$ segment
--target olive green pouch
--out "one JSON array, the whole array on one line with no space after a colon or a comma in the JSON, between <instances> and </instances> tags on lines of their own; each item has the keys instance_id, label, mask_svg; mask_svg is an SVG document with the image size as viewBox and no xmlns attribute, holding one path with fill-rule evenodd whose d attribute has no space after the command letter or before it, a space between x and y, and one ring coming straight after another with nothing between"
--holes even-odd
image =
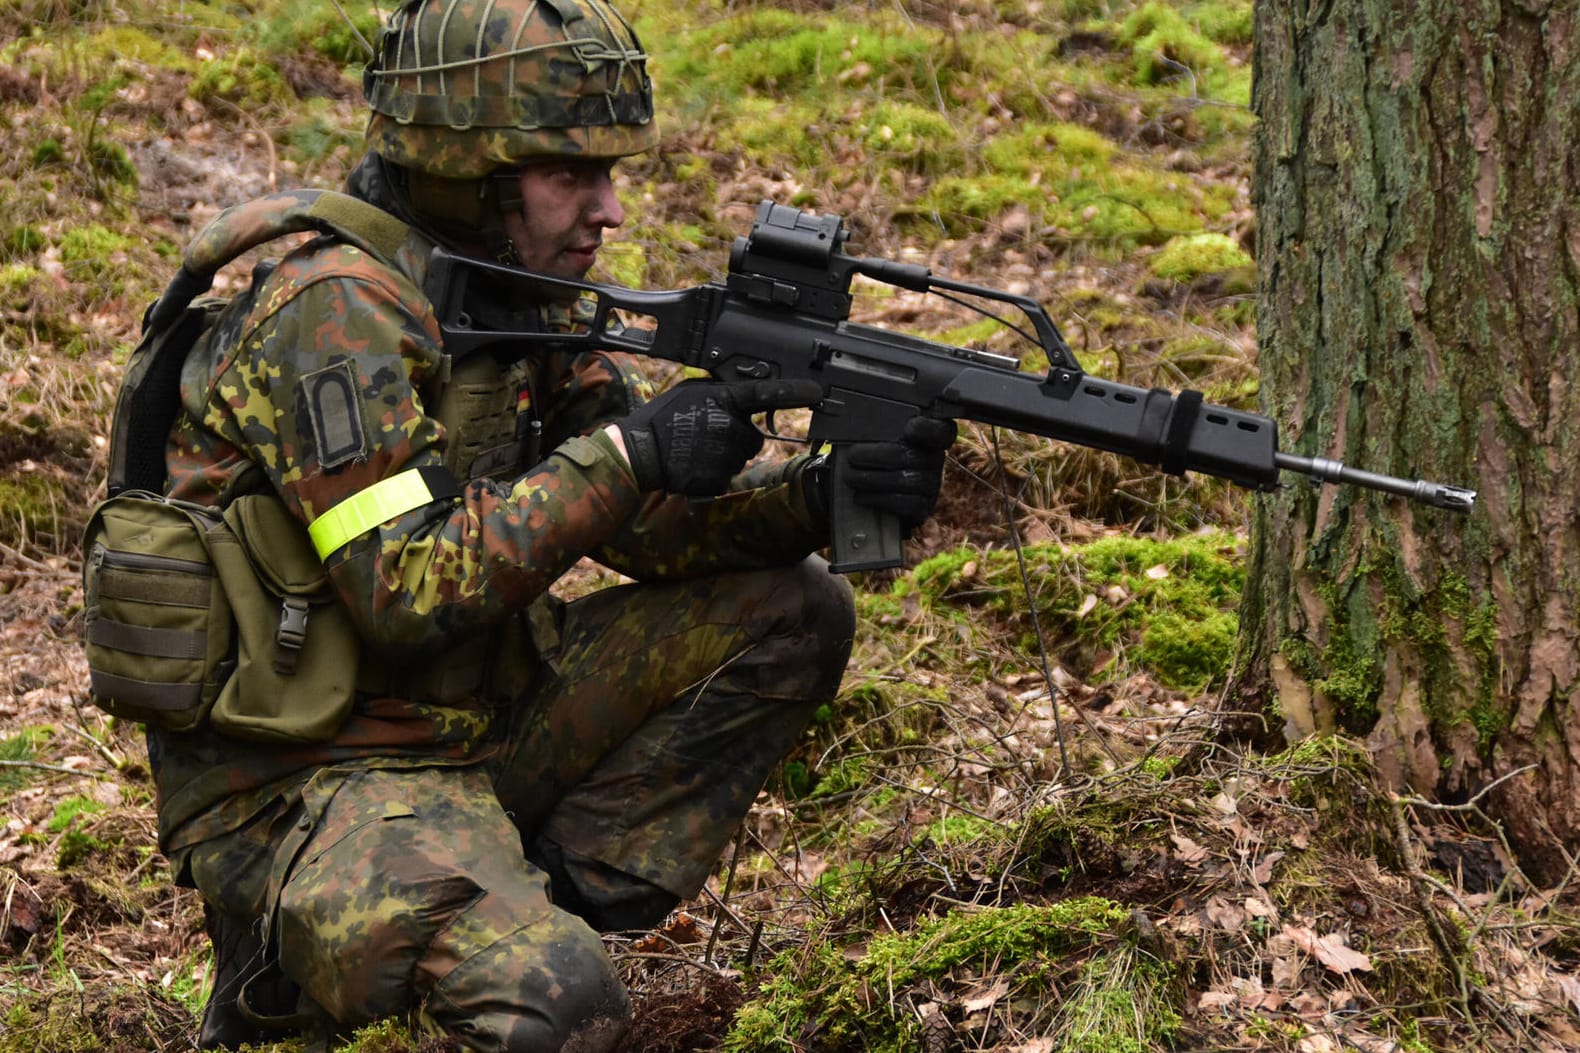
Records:
<instances>
[{"instance_id":1,"label":"olive green pouch","mask_svg":"<svg viewBox=\"0 0 1580 1053\"><path fill-rule=\"evenodd\" d=\"M210 546L229 534L216 510L132 489L100 503L92 513L84 536L85 636L92 702L114 715L176 731L191 731L202 724L234 670L231 606L210 558Z\"/></svg>"},{"instance_id":2,"label":"olive green pouch","mask_svg":"<svg viewBox=\"0 0 1580 1053\"><path fill-rule=\"evenodd\" d=\"M274 742L325 742L335 734L353 705L360 643L348 612L337 598L305 528L274 495L246 495L233 500L223 514L231 542L211 547L215 566L229 599L236 623L236 672L214 703L209 719L218 731L241 738Z\"/></svg>"}]
</instances>

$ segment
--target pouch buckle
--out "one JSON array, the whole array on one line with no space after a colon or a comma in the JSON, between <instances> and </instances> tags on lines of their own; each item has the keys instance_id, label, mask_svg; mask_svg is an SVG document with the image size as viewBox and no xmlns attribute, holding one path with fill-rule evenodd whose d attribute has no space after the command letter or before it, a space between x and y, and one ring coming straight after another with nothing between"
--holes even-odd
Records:
<instances>
[{"instance_id":1,"label":"pouch buckle","mask_svg":"<svg viewBox=\"0 0 1580 1053\"><path fill-rule=\"evenodd\" d=\"M283 675L294 674L301 649L305 642L310 606L305 598L289 596L282 600L280 621L276 636L274 663L275 671Z\"/></svg>"}]
</instances>

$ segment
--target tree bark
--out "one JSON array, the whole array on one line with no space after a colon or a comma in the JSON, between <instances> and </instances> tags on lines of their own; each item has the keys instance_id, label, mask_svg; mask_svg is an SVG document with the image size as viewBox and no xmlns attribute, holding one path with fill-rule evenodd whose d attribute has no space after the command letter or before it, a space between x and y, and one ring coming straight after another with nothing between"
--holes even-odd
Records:
<instances>
[{"instance_id":1,"label":"tree bark","mask_svg":"<svg viewBox=\"0 0 1580 1053\"><path fill-rule=\"evenodd\" d=\"M1259 119L1253 177L1258 215L1259 329L1263 409L1281 426L1281 448L1396 475L1429 477L1481 491L1469 518L1351 489L1294 487L1257 501L1238 681L1250 697L1270 684L1288 734L1338 730L1367 737L1381 771L1399 788L1460 801L1513 771L1534 767L1500 784L1487 799L1533 878L1552 882L1568 870L1580 839L1580 388L1580 38L1579 0L1257 0L1253 105Z\"/></svg>"}]
</instances>

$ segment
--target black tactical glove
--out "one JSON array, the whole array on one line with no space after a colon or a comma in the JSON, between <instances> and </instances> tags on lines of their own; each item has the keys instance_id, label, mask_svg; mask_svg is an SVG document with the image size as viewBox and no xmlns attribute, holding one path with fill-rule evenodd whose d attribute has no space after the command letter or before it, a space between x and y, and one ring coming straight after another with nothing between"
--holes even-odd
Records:
<instances>
[{"instance_id":1,"label":"black tactical glove","mask_svg":"<svg viewBox=\"0 0 1580 1053\"><path fill-rule=\"evenodd\" d=\"M753 413L813 405L822 395L817 382L761 380L730 383L687 381L667 391L618 422L635 479L643 491L662 490L694 497L715 496L724 492L731 478L761 449L763 438L750 419Z\"/></svg>"},{"instance_id":2,"label":"black tactical glove","mask_svg":"<svg viewBox=\"0 0 1580 1053\"><path fill-rule=\"evenodd\" d=\"M898 441L853 443L841 454L846 458L845 483L854 493L855 503L891 512L899 519L904 536L909 537L931 514L939 494L946 452L957 436L955 421L916 417L907 422ZM825 508L830 495L823 493Z\"/></svg>"}]
</instances>

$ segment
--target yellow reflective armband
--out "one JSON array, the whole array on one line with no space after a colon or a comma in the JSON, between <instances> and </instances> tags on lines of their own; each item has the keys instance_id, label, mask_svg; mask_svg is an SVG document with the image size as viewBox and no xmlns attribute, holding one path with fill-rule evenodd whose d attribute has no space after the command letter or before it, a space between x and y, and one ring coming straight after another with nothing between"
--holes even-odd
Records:
<instances>
[{"instance_id":1,"label":"yellow reflective armband","mask_svg":"<svg viewBox=\"0 0 1580 1053\"><path fill-rule=\"evenodd\" d=\"M407 512L442 499L459 497L460 490L452 475L443 466L408 470L386 478L344 499L312 522L308 531L320 559L324 559L355 538Z\"/></svg>"}]
</instances>

